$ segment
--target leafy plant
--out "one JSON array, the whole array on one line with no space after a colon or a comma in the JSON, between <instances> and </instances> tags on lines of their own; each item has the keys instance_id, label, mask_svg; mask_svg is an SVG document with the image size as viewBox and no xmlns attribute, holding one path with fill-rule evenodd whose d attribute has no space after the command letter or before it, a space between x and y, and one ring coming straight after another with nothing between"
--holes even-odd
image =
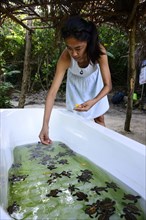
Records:
<instances>
[{"instance_id":1,"label":"leafy plant","mask_svg":"<svg viewBox=\"0 0 146 220\"><path fill-rule=\"evenodd\" d=\"M118 27L113 26L105 24L104 24L99 28L100 34L100 38L102 42L102 43L110 54L108 54L109 63L111 72L113 85L114 87L119 86L126 86L127 82L127 78L128 60L128 38L127 34Z\"/></svg>"},{"instance_id":2,"label":"leafy plant","mask_svg":"<svg viewBox=\"0 0 146 220\"><path fill-rule=\"evenodd\" d=\"M7 82L1 82L0 87L0 108L11 108L12 106L10 102L10 95L13 89L13 85L11 83Z\"/></svg>"}]
</instances>

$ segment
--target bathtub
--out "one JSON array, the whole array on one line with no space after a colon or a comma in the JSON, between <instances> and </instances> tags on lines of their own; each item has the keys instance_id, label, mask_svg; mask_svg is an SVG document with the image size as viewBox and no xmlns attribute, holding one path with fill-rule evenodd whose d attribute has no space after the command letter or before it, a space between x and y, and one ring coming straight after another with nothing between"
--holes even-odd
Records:
<instances>
[{"instance_id":1,"label":"bathtub","mask_svg":"<svg viewBox=\"0 0 146 220\"><path fill-rule=\"evenodd\" d=\"M54 108L52 112L50 123L50 136L52 140L57 140L63 142L76 152L86 157L90 160L110 173L133 189L146 201L146 147L143 145L109 129L101 126L92 121L86 120L64 109L56 109ZM1 128L0 168L0 181L1 193L0 219L3 220L11 219L5 210L7 206L7 195L8 175L8 171L13 162L13 147L24 144L33 143L39 141L38 135L41 128L43 116L43 109L38 109L12 109L0 110Z\"/></svg>"}]
</instances>

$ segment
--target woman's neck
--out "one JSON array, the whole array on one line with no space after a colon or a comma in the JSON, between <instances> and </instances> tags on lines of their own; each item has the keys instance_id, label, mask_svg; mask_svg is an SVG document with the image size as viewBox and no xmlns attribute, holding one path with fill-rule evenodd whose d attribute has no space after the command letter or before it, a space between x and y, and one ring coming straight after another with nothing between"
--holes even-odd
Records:
<instances>
[{"instance_id":1,"label":"woman's neck","mask_svg":"<svg viewBox=\"0 0 146 220\"><path fill-rule=\"evenodd\" d=\"M88 57L84 58L80 61L78 63L79 67L84 68L86 68L89 64L90 62L88 58L86 58Z\"/></svg>"}]
</instances>

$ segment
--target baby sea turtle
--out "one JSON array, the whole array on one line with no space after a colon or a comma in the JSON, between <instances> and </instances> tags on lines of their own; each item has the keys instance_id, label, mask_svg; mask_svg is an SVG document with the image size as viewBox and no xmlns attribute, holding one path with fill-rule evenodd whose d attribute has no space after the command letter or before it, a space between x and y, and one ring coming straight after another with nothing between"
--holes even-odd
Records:
<instances>
[{"instance_id":1,"label":"baby sea turtle","mask_svg":"<svg viewBox=\"0 0 146 220\"><path fill-rule=\"evenodd\" d=\"M42 157L40 162L39 163L39 164L46 165L49 163L50 163L51 160L51 165L53 160L52 157L49 155L44 155L46 156Z\"/></svg>"},{"instance_id":2,"label":"baby sea turtle","mask_svg":"<svg viewBox=\"0 0 146 220\"><path fill-rule=\"evenodd\" d=\"M111 217L114 213L114 211L106 211L108 212L104 212L99 215L98 220L109 220L110 219L110 215ZM129 218L129 220L130 220L130 219Z\"/></svg>"},{"instance_id":3,"label":"baby sea turtle","mask_svg":"<svg viewBox=\"0 0 146 220\"><path fill-rule=\"evenodd\" d=\"M123 209L124 213L125 211L128 212L129 212L136 215L140 215L141 210L132 203L128 203L128 205L127 203Z\"/></svg>"},{"instance_id":4,"label":"baby sea turtle","mask_svg":"<svg viewBox=\"0 0 146 220\"><path fill-rule=\"evenodd\" d=\"M133 214L125 210L124 212L126 212L119 217L123 218L124 216L125 220L137 220L136 216Z\"/></svg>"},{"instance_id":5,"label":"baby sea turtle","mask_svg":"<svg viewBox=\"0 0 146 220\"><path fill-rule=\"evenodd\" d=\"M75 190L79 190L80 189L74 186L76 185L72 185L70 183L68 188L71 193L72 194Z\"/></svg>"},{"instance_id":6,"label":"baby sea turtle","mask_svg":"<svg viewBox=\"0 0 146 220\"><path fill-rule=\"evenodd\" d=\"M89 182L90 184L90 180L94 178L93 177L92 178L93 174L90 170L84 169L86 170L81 170L82 172L82 174L78 176L77 175L78 182L84 182L82 183Z\"/></svg>"},{"instance_id":7,"label":"baby sea turtle","mask_svg":"<svg viewBox=\"0 0 146 220\"><path fill-rule=\"evenodd\" d=\"M53 165L49 165L46 167L50 170L52 170L58 168L54 166L56 165L51 164Z\"/></svg>"},{"instance_id":8,"label":"baby sea turtle","mask_svg":"<svg viewBox=\"0 0 146 220\"><path fill-rule=\"evenodd\" d=\"M22 164L20 163L14 163L13 165L12 163L12 168L18 168L22 166Z\"/></svg>"},{"instance_id":9,"label":"baby sea turtle","mask_svg":"<svg viewBox=\"0 0 146 220\"><path fill-rule=\"evenodd\" d=\"M82 200L89 201L88 199L88 195L80 191L79 191L74 194L73 195L73 196L77 196L77 200L82 201Z\"/></svg>"},{"instance_id":10,"label":"baby sea turtle","mask_svg":"<svg viewBox=\"0 0 146 220\"><path fill-rule=\"evenodd\" d=\"M16 202L15 200L14 203L10 206L7 208L7 210L10 215L14 212L20 211L19 210L19 206Z\"/></svg>"},{"instance_id":11,"label":"baby sea turtle","mask_svg":"<svg viewBox=\"0 0 146 220\"><path fill-rule=\"evenodd\" d=\"M52 177L56 179L57 178L62 178L62 175L58 173L51 173L50 177Z\"/></svg>"},{"instance_id":12,"label":"baby sea turtle","mask_svg":"<svg viewBox=\"0 0 146 220\"><path fill-rule=\"evenodd\" d=\"M135 204L138 200L138 199L142 198L138 195L134 196L136 195L128 194L124 194L123 200L129 200L134 202Z\"/></svg>"},{"instance_id":13,"label":"baby sea turtle","mask_svg":"<svg viewBox=\"0 0 146 220\"><path fill-rule=\"evenodd\" d=\"M59 147L60 145L61 147L66 149L68 147L63 143L59 143Z\"/></svg>"},{"instance_id":14,"label":"baby sea turtle","mask_svg":"<svg viewBox=\"0 0 146 220\"><path fill-rule=\"evenodd\" d=\"M9 181L13 183L20 182L20 181L24 181L28 176L29 175L19 175L17 176L13 174L10 178L9 176Z\"/></svg>"},{"instance_id":15,"label":"baby sea turtle","mask_svg":"<svg viewBox=\"0 0 146 220\"><path fill-rule=\"evenodd\" d=\"M88 170L89 169L80 170L82 171L82 174L87 174L92 176L93 175L92 171Z\"/></svg>"},{"instance_id":16,"label":"baby sea turtle","mask_svg":"<svg viewBox=\"0 0 146 220\"><path fill-rule=\"evenodd\" d=\"M66 152L60 152L54 157L57 159L61 157L66 156Z\"/></svg>"},{"instance_id":17,"label":"baby sea turtle","mask_svg":"<svg viewBox=\"0 0 146 220\"><path fill-rule=\"evenodd\" d=\"M56 182L56 179L50 179L46 182L50 185L55 182Z\"/></svg>"},{"instance_id":18,"label":"baby sea turtle","mask_svg":"<svg viewBox=\"0 0 146 220\"><path fill-rule=\"evenodd\" d=\"M105 182L107 186L107 188L110 188L114 190L115 191L117 191L117 189L121 189L117 186L117 184L113 182Z\"/></svg>"},{"instance_id":19,"label":"baby sea turtle","mask_svg":"<svg viewBox=\"0 0 146 220\"><path fill-rule=\"evenodd\" d=\"M46 165L47 165L47 161L43 161L39 162L39 164Z\"/></svg>"},{"instance_id":20,"label":"baby sea turtle","mask_svg":"<svg viewBox=\"0 0 146 220\"><path fill-rule=\"evenodd\" d=\"M61 175L66 176L69 178L71 177L71 172L69 171L62 171Z\"/></svg>"},{"instance_id":21,"label":"baby sea turtle","mask_svg":"<svg viewBox=\"0 0 146 220\"><path fill-rule=\"evenodd\" d=\"M53 160L51 156L52 155L45 155L42 159L42 161L48 161Z\"/></svg>"},{"instance_id":22,"label":"baby sea turtle","mask_svg":"<svg viewBox=\"0 0 146 220\"><path fill-rule=\"evenodd\" d=\"M30 160L31 160L39 158L43 156L45 154L41 151L35 151L37 152L32 152L30 155L29 161Z\"/></svg>"},{"instance_id":23,"label":"baby sea turtle","mask_svg":"<svg viewBox=\"0 0 146 220\"><path fill-rule=\"evenodd\" d=\"M95 191L98 195L102 195L101 194L100 192L103 191L108 192L107 187L100 187L96 186L92 188L91 187L91 191Z\"/></svg>"},{"instance_id":24,"label":"baby sea turtle","mask_svg":"<svg viewBox=\"0 0 146 220\"><path fill-rule=\"evenodd\" d=\"M58 161L59 164L64 164L62 165L66 164L69 164L67 159L63 159Z\"/></svg>"},{"instance_id":25,"label":"baby sea turtle","mask_svg":"<svg viewBox=\"0 0 146 220\"><path fill-rule=\"evenodd\" d=\"M66 153L66 155L71 156L76 156L76 153L72 150L67 150Z\"/></svg>"},{"instance_id":26,"label":"baby sea turtle","mask_svg":"<svg viewBox=\"0 0 146 220\"><path fill-rule=\"evenodd\" d=\"M86 205L85 213L88 214L92 219L93 217L93 215L96 214L95 216L96 218L98 214L97 209L98 211L98 204L97 203L93 203L90 205Z\"/></svg>"},{"instance_id":27,"label":"baby sea turtle","mask_svg":"<svg viewBox=\"0 0 146 220\"><path fill-rule=\"evenodd\" d=\"M54 197L59 197L58 194L60 192L62 192L62 190L54 189L55 190L51 190L49 194L46 194L47 197L51 197L49 196Z\"/></svg>"},{"instance_id":28,"label":"baby sea turtle","mask_svg":"<svg viewBox=\"0 0 146 220\"><path fill-rule=\"evenodd\" d=\"M38 144L38 145L35 146L34 150L38 150L36 151L42 150L42 146Z\"/></svg>"},{"instance_id":29,"label":"baby sea turtle","mask_svg":"<svg viewBox=\"0 0 146 220\"><path fill-rule=\"evenodd\" d=\"M115 209L115 207L114 207L116 203L116 202L110 199L110 198L106 198L102 200L101 200L99 205L101 213L102 212L103 213L104 212L108 212L106 211L110 212L113 212Z\"/></svg>"}]
</instances>

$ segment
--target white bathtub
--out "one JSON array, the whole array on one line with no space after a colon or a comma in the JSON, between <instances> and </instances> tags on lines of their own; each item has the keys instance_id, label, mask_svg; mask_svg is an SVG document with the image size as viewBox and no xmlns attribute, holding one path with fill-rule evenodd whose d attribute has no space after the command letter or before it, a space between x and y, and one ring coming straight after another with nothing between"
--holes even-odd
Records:
<instances>
[{"instance_id":1,"label":"white bathtub","mask_svg":"<svg viewBox=\"0 0 146 220\"><path fill-rule=\"evenodd\" d=\"M143 145L111 130L103 127L91 121L86 120L69 112L64 109L53 109L50 124L50 136L52 140L58 140L63 142L75 151L87 157L96 164L115 176L134 190L146 200L146 147ZM7 173L13 162L13 147L24 144L33 143L39 141L38 135L41 129L43 114L43 109L38 109L16 109L0 110L1 128L1 147L0 166L1 194L0 219L3 220L11 219L5 211L7 204L7 189L8 177Z\"/></svg>"}]
</instances>

